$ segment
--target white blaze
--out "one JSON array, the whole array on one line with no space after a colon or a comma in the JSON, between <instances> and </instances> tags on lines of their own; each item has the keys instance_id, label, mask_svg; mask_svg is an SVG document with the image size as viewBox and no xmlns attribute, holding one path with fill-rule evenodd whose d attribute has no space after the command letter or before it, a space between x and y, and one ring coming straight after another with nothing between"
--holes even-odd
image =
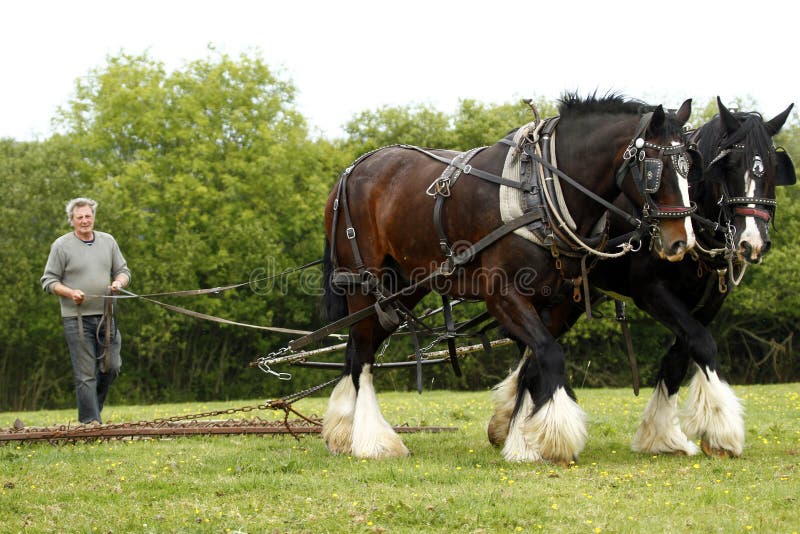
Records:
<instances>
[{"instance_id":1,"label":"white blaze","mask_svg":"<svg viewBox=\"0 0 800 534\"><path fill-rule=\"evenodd\" d=\"M757 258L763 247L763 242L755 221L754 216L747 216L745 219L745 227L740 236L738 246L741 248L744 242L749 243L752 248L752 256ZM747 198L755 198L756 181L751 179L750 173L748 170L745 174L745 189ZM748 207L755 208L755 204L748 204Z\"/></svg>"},{"instance_id":2,"label":"white blaze","mask_svg":"<svg viewBox=\"0 0 800 534\"><path fill-rule=\"evenodd\" d=\"M683 206L687 208L691 207L690 200L688 179L676 171L676 173L681 194ZM694 247L696 243L696 241L691 220L691 216L684 217L684 223L687 240L686 250L688 250ZM681 143L673 141L673 146L679 146ZM681 156L685 157L687 156L683 155Z\"/></svg>"},{"instance_id":3,"label":"white blaze","mask_svg":"<svg viewBox=\"0 0 800 534\"><path fill-rule=\"evenodd\" d=\"M691 220L691 216L686 216L684 220L685 229L687 237L687 250L692 248L696 245L696 241ZM687 178L686 178L678 174L678 179L683 203L687 208L690 207L689 187Z\"/></svg>"}]
</instances>

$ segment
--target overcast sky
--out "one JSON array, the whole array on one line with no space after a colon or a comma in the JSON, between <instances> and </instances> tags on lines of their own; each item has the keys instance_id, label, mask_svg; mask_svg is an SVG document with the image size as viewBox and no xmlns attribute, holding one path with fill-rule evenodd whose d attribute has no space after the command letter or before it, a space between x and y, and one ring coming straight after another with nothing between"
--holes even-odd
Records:
<instances>
[{"instance_id":1,"label":"overcast sky","mask_svg":"<svg viewBox=\"0 0 800 534\"><path fill-rule=\"evenodd\" d=\"M455 112L459 99L475 99L488 104L539 96L556 99L565 90L603 93L612 90L673 108L689 97L704 101L719 94L726 103L738 96L752 96L761 112L771 118L792 102L800 104L797 64L800 4L784 1L628 0L484 1L397 0L393 2L369 1L138 0L134 2L107 0L24 0L0 3L0 136L20 140L43 139L51 134L50 121L72 95L75 80L106 64L107 55L147 53L171 69L190 61L209 57L208 44L237 57L241 52L256 53L298 87L297 105L314 131L327 136L341 135L341 126L357 112L385 105L429 104L446 113Z\"/></svg>"}]
</instances>

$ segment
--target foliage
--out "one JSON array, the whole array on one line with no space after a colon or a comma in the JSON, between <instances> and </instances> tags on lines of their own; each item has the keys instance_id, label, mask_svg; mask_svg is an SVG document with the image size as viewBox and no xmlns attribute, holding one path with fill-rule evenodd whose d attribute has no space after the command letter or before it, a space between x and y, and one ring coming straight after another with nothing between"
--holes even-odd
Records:
<instances>
[{"instance_id":1,"label":"foliage","mask_svg":"<svg viewBox=\"0 0 800 534\"><path fill-rule=\"evenodd\" d=\"M651 456L631 452L629 445L648 396L634 397L629 390L577 390L578 399L588 414L589 441L577 464L567 468L545 464L508 463L486 440L485 427L491 411L489 392L434 391L423 394L397 393L378 395L385 414L392 424L454 427L454 432L402 434L413 455L406 458L378 461L328 455L320 436L228 436L79 443L56 446L46 443L0 445L0 522L6 531L63 532L505 532L794 532L800 522L797 498L800 439L798 383L775 386L744 386L734 388L745 404L746 446L743 457L735 460L679 456ZM110 407L109 415L116 421L132 421L225 408L230 404L195 404ZM8 426L19 416L28 424L61 424L75 416L71 410L58 412L0 413L0 426ZM300 401L294 406L303 414L322 413L326 400L321 397Z\"/></svg>"},{"instance_id":2,"label":"foliage","mask_svg":"<svg viewBox=\"0 0 800 534\"><path fill-rule=\"evenodd\" d=\"M25 224L26 231L3 241L4 276L11 278L8 287L25 287L2 312L6 331L16 332L4 342L2 362L9 388L4 387L3 405L22 407L63 403L69 388L68 358L58 326L56 298L35 290L50 243L65 231L63 205L74 196L89 196L98 200L97 228L115 234L134 274L130 289L138 293L165 292L254 281L234 292L177 303L234 321L300 328L317 327L314 290L290 290L296 279L267 279L286 268L316 259L323 248L321 210L333 176L331 169L342 165L328 142L309 140L304 119L294 110L294 86L275 76L261 60L244 56L236 60L219 54L171 73L149 57L121 55L77 83L75 96L60 116L64 136L33 145L4 142L2 164L11 180L3 180L4 198L19 198L21 202L4 205L5 215ZM127 400L224 397L256 393L262 385L261 376L244 366L261 352L283 340L274 336L182 318L147 303L124 301L117 306L124 341L124 372L116 390ZM32 381L40 375L59 392L34 394ZM39 307L35 317L23 308L32 301ZM40 355L34 363L13 354ZM15 320L27 322L26 328L13 328ZM34 339L37 327L45 334ZM51 359L61 362L54 370ZM21 267L11 270L11 260Z\"/></svg>"},{"instance_id":3,"label":"foliage","mask_svg":"<svg viewBox=\"0 0 800 534\"><path fill-rule=\"evenodd\" d=\"M418 104L361 111L346 125L346 139L313 139L294 103L296 87L257 56L230 57L210 49L209 56L171 71L150 56L120 54L76 82L74 95L58 113L61 134L39 142L0 140L1 214L18 228L0 241L0 279L7 290L0 311L0 409L73 405L72 379L55 297L43 293L38 285L50 243L68 230L62 207L76 195L98 199L97 228L115 234L133 272L132 291L142 294L243 284L239 289L194 298L158 297L166 302L243 323L311 330L321 326L318 311L320 268L277 277L283 270L318 259L323 249L323 205L338 175L359 155L382 146L399 143L460 150L489 145L534 118L530 107L521 102L488 105L466 98L452 115ZM326 371L292 369L295 381L276 383L246 365L288 343L287 336L188 318L142 300L122 300L116 308L123 336L123 373L113 389L114 402L220 399L281 395L328 379ZM781 189L772 251L763 265L751 267L743 285L736 290L713 325L723 363L735 381L787 381L800 376L792 341L798 318L798 188ZM592 386L628 384L629 368L612 309L598 310L606 319L582 320L563 338L572 384ZM447 367L425 368L426 387L484 388L500 380L517 359L516 347L505 347L472 359L459 379ZM651 377L672 336L635 309L629 309L644 382ZM414 369L381 375L378 386L403 389L416 387ZM800 134L795 113L777 140L793 154L800 154ZM411 339L399 337L392 339L385 358L404 358L413 352ZM694 102L694 125L716 114L716 100ZM542 117L556 115L558 104L538 97L532 103ZM461 321L483 310L478 303L456 312ZM726 103L744 109L756 108L750 98ZM421 306L435 308L440 304L432 295Z\"/></svg>"}]
</instances>

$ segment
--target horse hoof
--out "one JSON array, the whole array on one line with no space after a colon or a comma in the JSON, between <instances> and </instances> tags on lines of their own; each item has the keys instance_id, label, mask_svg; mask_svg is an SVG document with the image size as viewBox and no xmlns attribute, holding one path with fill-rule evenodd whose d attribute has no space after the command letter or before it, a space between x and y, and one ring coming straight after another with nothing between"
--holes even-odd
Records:
<instances>
[{"instance_id":1,"label":"horse hoof","mask_svg":"<svg viewBox=\"0 0 800 534\"><path fill-rule=\"evenodd\" d=\"M703 439L701 442L701 448L704 454L709 457L716 458L729 459L738 457L733 452L728 450L717 448L712 447L709 442Z\"/></svg>"},{"instance_id":2,"label":"horse hoof","mask_svg":"<svg viewBox=\"0 0 800 534\"><path fill-rule=\"evenodd\" d=\"M503 428L502 426L496 423L495 423L494 416L490 421L487 430L487 434L488 440L493 447L499 448L504 445L508 432L508 427Z\"/></svg>"}]
</instances>

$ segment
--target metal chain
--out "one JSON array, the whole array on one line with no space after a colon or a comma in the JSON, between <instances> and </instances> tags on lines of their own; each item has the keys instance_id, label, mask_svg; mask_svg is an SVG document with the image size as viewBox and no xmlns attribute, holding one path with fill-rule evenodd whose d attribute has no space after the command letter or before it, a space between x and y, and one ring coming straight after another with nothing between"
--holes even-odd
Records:
<instances>
[{"instance_id":1,"label":"metal chain","mask_svg":"<svg viewBox=\"0 0 800 534\"><path fill-rule=\"evenodd\" d=\"M167 426L171 423L190 421L223 415L231 415L239 413L246 413L258 410L283 410L287 413L283 423L289 428L288 418L289 412L293 413L302 419L314 425L320 425L320 421L309 418L298 412L292 407L293 403L306 397L338 381L340 376L333 379L281 398L266 401L265 403L189 414L155 418L151 420L142 420L131 422L101 425L82 424L74 427L63 425L55 428L54 432L83 432L87 433L95 432L99 428L106 430L146 427L147 428Z\"/></svg>"},{"instance_id":2,"label":"metal chain","mask_svg":"<svg viewBox=\"0 0 800 534\"><path fill-rule=\"evenodd\" d=\"M267 356L258 358L255 363L256 363L259 369L268 374L271 374L281 380L291 380L292 376L291 373L285 373L277 372L271 369L270 364L274 365L278 363L282 363L301 360L303 357L297 357L296 360L292 360L293 354L283 355L291 351L290 347L287 345L274 352L269 353Z\"/></svg>"}]
</instances>

